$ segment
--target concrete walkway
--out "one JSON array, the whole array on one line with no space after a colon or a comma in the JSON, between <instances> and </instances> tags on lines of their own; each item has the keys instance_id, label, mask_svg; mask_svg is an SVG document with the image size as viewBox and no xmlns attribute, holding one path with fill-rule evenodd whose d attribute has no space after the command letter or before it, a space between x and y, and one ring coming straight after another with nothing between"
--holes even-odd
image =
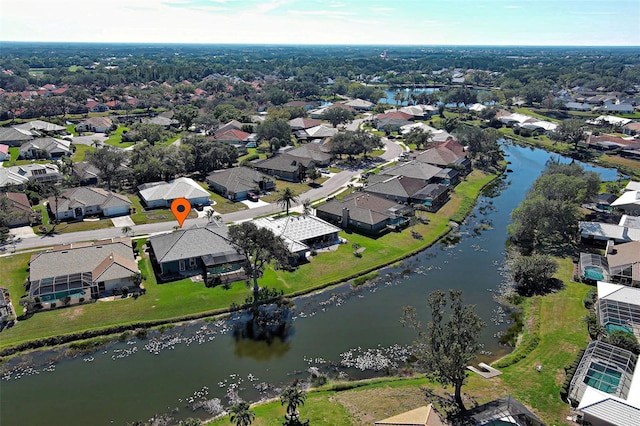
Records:
<instances>
[{"instance_id":1,"label":"concrete walkway","mask_svg":"<svg viewBox=\"0 0 640 426\"><path fill-rule=\"evenodd\" d=\"M120 228L126 226L127 226L131 227L135 225L134 221L127 215L128 216L123 216L111 218L112 224L113 222L114 227L118 227Z\"/></svg>"}]
</instances>

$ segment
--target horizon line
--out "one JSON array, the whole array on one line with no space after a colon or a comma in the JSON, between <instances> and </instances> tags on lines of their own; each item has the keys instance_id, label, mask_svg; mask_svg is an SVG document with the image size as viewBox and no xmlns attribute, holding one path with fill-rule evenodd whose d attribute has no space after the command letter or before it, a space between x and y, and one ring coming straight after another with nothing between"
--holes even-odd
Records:
<instances>
[{"instance_id":1,"label":"horizon line","mask_svg":"<svg viewBox=\"0 0 640 426\"><path fill-rule=\"evenodd\" d=\"M63 44L88 45L92 44L99 45L141 45L141 44L158 46L165 45L213 45L236 46L273 46L304 47L322 46L325 47L379 47L383 46L392 47L496 47L529 48L533 47L558 48L640 48L640 44L618 45L591 45L551 44L547 45L541 44L393 44L375 44L355 43L351 44L345 43L285 43L275 42L271 43L257 42L161 42L135 41L72 41L58 40L54 41L28 40L0 40L0 44L6 43L27 44Z\"/></svg>"}]
</instances>

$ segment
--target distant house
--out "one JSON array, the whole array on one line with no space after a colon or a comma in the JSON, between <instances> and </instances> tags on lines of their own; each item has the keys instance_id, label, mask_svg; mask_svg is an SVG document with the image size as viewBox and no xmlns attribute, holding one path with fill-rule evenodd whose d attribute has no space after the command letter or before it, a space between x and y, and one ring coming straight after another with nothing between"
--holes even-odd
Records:
<instances>
[{"instance_id":1,"label":"distant house","mask_svg":"<svg viewBox=\"0 0 640 426\"><path fill-rule=\"evenodd\" d=\"M145 118L141 120L141 124L146 124L159 125L167 129L171 127L179 127L179 122L177 120L159 115L151 118Z\"/></svg>"},{"instance_id":2,"label":"distant house","mask_svg":"<svg viewBox=\"0 0 640 426\"><path fill-rule=\"evenodd\" d=\"M19 157L25 159L59 159L59 158L72 155L71 146L71 142L64 140L51 137L43 137L39 138L33 139L22 144L19 148Z\"/></svg>"},{"instance_id":3,"label":"distant house","mask_svg":"<svg viewBox=\"0 0 640 426\"><path fill-rule=\"evenodd\" d=\"M138 186L138 192L141 200L144 205L149 208L164 208L169 207L174 199L179 198L185 198L190 201L191 205L208 205L210 202L210 194L191 178L182 177L168 182L158 182L148 183Z\"/></svg>"},{"instance_id":4,"label":"distant house","mask_svg":"<svg viewBox=\"0 0 640 426\"><path fill-rule=\"evenodd\" d=\"M11 147L20 146L21 144L34 138L33 134L29 131L24 130L20 130L12 127L4 128L6 127L0 127L0 143L7 145Z\"/></svg>"},{"instance_id":5,"label":"distant house","mask_svg":"<svg viewBox=\"0 0 640 426\"><path fill-rule=\"evenodd\" d=\"M7 178L11 181L15 181L17 184L26 183L26 181L55 182L63 179L56 164L46 164L32 163L23 165L4 168L0 168L0 170L3 170L11 177Z\"/></svg>"},{"instance_id":6,"label":"distant house","mask_svg":"<svg viewBox=\"0 0 640 426\"><path fill-rule=\"evenodd\" d=\"M236 120L232 120L220 126L216 131L216 133L223 133L229 130L241 130L243 126L244 125L240 122Z\"/></svg>"},{"instance_id":7,"label":"distant house","mask_svg":"<svg viewBox=\"0 0 640 426\"><path fill-rule=\"evenodd\" d=\"M364 191L395 202L396 203L410 203L413 195L426 186L425 180L403 176L393 176L395 175L382 176L374 175L380 179L371 179L363 189Z\"/></svg>"},{"instance_id":8,"label":"distant house","mask_svg":"<svg viewBox=\"0 0 640 426\"><path fill-rule=\"evenodd\" d=\"M623 133L633 136L640 134L640 122L630 122L623 127Z\"/></svg>"},{"instance_id":9,"label":"distant house","mask_svg":"<svg viewBox=\"0 0 640 426\"><path fill-rule=\"evenodd\" d=\"M599 150L612 150L630 147L638 143L638 141L631 138L627 139L616 136L604 134L605 135L595 135L591 134L587 139L587 143L589 147Z\"/></svg>"},{"instance_id":10,"label":"distant house","mask_svg":"<svg viewBox=\"0 0 640 426\"><path fill-rule=\"evenodd\" d=\"M369 101L361 99L354 99L344 103L344 105L348 106L358 111L370 111L375 105L375 104Z\"/></svg>"},{"instance_id":11,"label":"distant house","mask_svg":"<svg viewBox=\"0 0 640 426\"><path fill-rule=\"evenodd\" d=\"M270 229L275 235L282 238L289 252L294 256L303 259L311 250L339 243L340 241L338 234L341 229L315 216L285 216L287 217L275 218L268 217L256 219L253 222L257 227Z\"/></svg>"},{"instance_id":12,"label":"distant house","mask_svg":"<svg viewBox=\"0 0 640 426\"><path fill-rule=\"evenodd\" d=\"M221 132L219 131L214 134L214 138L216 141L234 145L245 145L247 141L251 134L237 129L229 129Z\"/></svg>"},{"instance_id":13,"label":"distant house","mask_svg":"<svg viewBox=\"0 0 640 426\"><path fill-rule=\"evenodd\" d=\"M449 134L449 133L442 129L436 129L421 122L416 123L411 123L403 125L399 130L401 134L405 136L413 129L417 129L422 130L431 134L431 140L436 143L441 143L453 138L453 135Z\"/></svg>"},{"instance_id":14,"label":"distant house","mask_svg":"<svg viewBox=\"0 0 640 426\"><path fill-rule=\"evenodd\" d=\"M402 176L414 179L418 179L422 182L423 186L436 180L436 176L444 169L433 165L418 161L413 160L407 162L401 163L381 169L379 173L375 175L371 175L368 180L370 182L375 182L380 180L384 180L391 176Z\"/></svg>"},{"instance_id":15,"label":"distant house","mask_svg":"<svg viewBox=\"0 0 640 426\"><path fill-rule=\"evenodd\" d=\"M81 185L97 185L98 179L100 173L98 169L89 162L77 162L73 163L72 170L72 174L78 178Z\"/></svg>"},{"instance_id":16,"label":"distant house","mask_svg":"<svg viewBox=\"0 0 640 426\"><path fill-rule=\"evenodd\" d=\"M300 158L304 160L313 160L315 167L325 167L329 165L333 157L331 154L323 150L321 145L313 143L307 143L286 152L288 155Z\"/></svg>"},{"instance_id":17,"label":"distant house","mask_svg":"<svg viewBox=\"0 0 640 426\"><path fill-rule=\"evenodd\" d=\"M245 261L244 256L238 253L228 240L228 228L223 225L210 224L205 227L196 227L178 230L170 233L151 236L148 240L151 260L156 264L161 280L170 280L185 276L202 275L205 283L209 283L213 277L218 276L223 283L244 278L243 266Z\"/></svg>"},{"instance_id":18,"label":"distant house","mask_svg":"<svg viewBox=\"0 0 640 426\"><path fill-rule=\"evenodd\" d=\"M0 167L0 188L11 186L16 187L22 187L28 182L28 178L17 173L16 172L4 167Z\"/></svg>"},{"instance_id":19,"label":"distant house","mask_svg":"<svg viewBox=\"0 0 640 426\"><path fill-rule=\"evenodd\" d=\"M586 112L591 111L592 107L590 104L586 103L577 102L569 101L571 102L566 102L565 106L568 110L573 111L581 111Z\"/></svg>"},{"instance_id":20,"label":"distant house","mask_svg":"<svg viewBox=\"0 0 640 426\"><path fill-rule=\"evenodd\" d=\"M249 167L236 167L232 168L215 171L207 176L207 182L212 190L231 200L243 200L247 198L247 194L252 191L258 192L263 191L271 191L276 187L272 177Z\"/></svg>"},{"instance_id":21,"label":"distant house","mask_svg":"<svg viewBox=\"0 0 640 426\"><path fill-rule=\"evenodd\" d=\"M355 192L340 199L334 199L316 207L316 216L326 221L334 224L344 229L348 229L370 235L379 235L393 229L397 229L407 224L414 211L412 206L395 202L366 192Z\"/></svg>"},{"instance_id":22,"label":"distant house","mask_svg":"<svg viewBox=\"0 0 640 426\"><path fill-rule=\"evenodd\" d=\"M113 120L108 117L91 117L80 122L76 127L76 132L85 132L104 133L114 125Z\"/></svg>"},{"instance_id":23,"label":"distant house","mask_svg":"<svg viewBox=\"0 0 640 426\"><path fill-rule=\"evenodd\" d=\"M4 144L0 144L0 162L10 160L11 158L9 151L9 146Z\"/></svg>"},{"instance_id":24,"label":"distant house","mask_svg":"<svg viewBox=\"0 0 640 426\"><path fill-rule=\"evenodd\" d=\"M93 100L89 100L85 105L86 108L91 112L105 112L109 110L109 107L103 103Z\"/></svg>"},{"instance_id":25,"label":"distant house","mask_svg":"<svg viewBox=\"0 0 640 426\"><path fill-rule=\"evenodd\" d=\"M32 132L30 131L35 131L46 134L51 135L62 135L67 133L66 127L62 126L52 123L40 120L34 120L21 124L12 126L17 129Z\"/></svg>"},{"instance_id":26,"label":"distant house","mask_svg":"<svg viewBox=\"0 0 640 426\"><path fill-rule=\"evenodd\" d=\"M335 128L322 124L317 126L311 127L294 133L298 139L309 140L320 140L324 139L329 138L336 135L340 131L336 128ZM298 134L305 136L299 138Z\"/></svg>"},{"instance_id":27,"label":"distant house","mask_svg":"<svg viewBox=\"0 0 640 426\"><path fill-rule=\"evenodd\" d=\"M630 104L606 103L601 108L600 106L600 110L605 111L608 113L621 114L632 114L634 111L634 106Z\"/></svg>"},{"instance_id":28,"label":"distant house","mask_svg":"<svg viewBox=\"0 0 640 426\"><path fill-rule=\"evenodd\" d=\"M105 190L100 188L86 187L77 187L65 191L58 197L49 197L47 201L47 205L49 212L59 220L74 219L79 219L89 215L111 217L130 214L131 202L126 196Z\"/></svg>"},{"instance_id":29,"label":"distant house","mask_svg":"<svg viewBox=\"0 0 640 426\"><path fill-rule=\"evenodd\" d=\"M287 123L291 128L294 131L298 130L302 130L318 126L322 124L321 120L307 118L303 117L299 117L294 119L289 120Z\"/></svg>"},{"instance_id":30,"label":"distant house","mask_svg":"<svg viewBox=\"0 0 640 426\"><path fill-rule=\"evenodd\" d=\"M269 158L255 162L253 167L262 172L274 176L280 179L292 182L299 182L305 178L307 170L315 164L313 160L293 156L286 154L279 154Z\"/></svg>"},{"instance_id":31,"label":"distant house","mask_svg":"<svg viewBox=\"0 0 640 426\"><path fill-rule=\"evenodd\" d=\"M421 152L414 155L413 158L417 161L439 167L454 167L461 170L464 174L471 170L471 164L470 160L466 158L466 153L460 153L455 151L447 144L442 144Z\"/></svg>"},{"instance_id":32,"label":"distant house","mask_svg":"<svg viewBox=\"0 0 640 426\"><path fill-rule=\"evenodd\" d=\"M584 242L591 243L598 243L603 244L612 239L616 243L622 243L632 241L640 241L640 228L633 228L628 226L604 223L596 222L587 222L580 221L578 224L581 238Z\"/></svg>"},{"instance_id":33,"label":"distant house","mask_svg":"<svg viewBox=\"0 0 640 426\"><path fill-rule=\"evenodd\" d=\"M110 296L126 287L130 290L135 290L133 275L140 272L134 257L132 242L130 238L118 238L106 240L57 246L52 249L33 255L30 261L29 294L46 309L67 304L73 304L106 296Z\"/></svg>"},{"instance_id":34,"label":"distant house","mask_svg":"<svg viewBox=\"0 0 640 426\"><path fill-rule=\"evenodd\" d=\"M30 225L34 216L34 212L32 210L31 205L25 193L5 192L7 193L0 193L0 198L5 198L9 200L10 204L10 212L9 227L28 226Z\"/></svg>"}]
</instances>

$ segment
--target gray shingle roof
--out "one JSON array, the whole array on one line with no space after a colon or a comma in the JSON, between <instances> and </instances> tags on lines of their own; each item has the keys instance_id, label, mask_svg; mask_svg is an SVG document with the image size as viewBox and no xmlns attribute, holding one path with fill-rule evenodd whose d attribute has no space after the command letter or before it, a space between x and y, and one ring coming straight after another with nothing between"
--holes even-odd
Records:
<instances>
[{"instance_id":1,"label":"gray shingle roof","mask_svg":"<svg viewBox=\"0 0 640 426\"><path fill-rule=\"evenodd\" d=\"M345 197L341 200L335 199L317 207L316 211L324 212L338 216L342 215L343 208L349 208L349 217L354 220L362 223L374 225L395 216L395 212L406 207L398 204L393 201L372 194L361 192L356 192Z\"/></svg>"},{"instance_id":2,"label":"gray shingle roof","mask_svg":"<svg viewBox=\"0 0 640 426\"><path fill-rule=\"evenodd\" d=\"M58 246L52 250L33 255L30 262L30 281L34 281L59 276L71 274L91 272L107 258L114 253L130 261L135 263L130 239L121 238L114 241L99 241L89 244L79 244L63 246ZM131 276L130 272L127 276Z\"/></svg>"},{"instance_id":3,"label":"gray shingle roof","mask_svg":"<svg viewBox=\"0 0 640 426\"><path fill-rule=\"evenodd\" d=\"M197 183L193 179L182 177L169 182L157 182L142 185L138 187L140 195L145 201L158 200L171 200L182 197L189 199L209 197L209 193L205 190Z\"/></svg>"},{"instance_id":4,"label":"gray shingle roof","mask_svg":"<svg viewBox=\"0 0 640 426\"><path fill-rule=\"evenodd\" d=\"M98 206L102 209L120 206L130 206L131 202L126 196L105 190L100 188L86 187L79 187L64 191L58 199L58 204L57 211L61 212L76 208L77 207ZM55 207L55 197L49 197L48 202L53 211Z\"/></svg>"},{"instance_id":5,"label":"gray shingle roof","mask_svg":"<svg viewBox=\"0 0 640 426\"><path fill-rule=\"evenodd\" d=\"M197 227L179 230L171 233L152 236L147 240L152 248L158 262L163 263L209 255L220 256L224 256L227 262L235 262L243 259L228 241L228 228L223 225L221 226L211 225L203 228Z\"/></svg>"},{"instance_id":6,"label":"gray shingle roof","mask_svg":"<svg viewBox=\"0 0 640 426\"><path fill-rule=\"evenodd\" d=\"M259 182L263 180L272 181L271 177L265 174L251 168L242 166L213 172L207 176L207 181L221 186L234 193L239 193L254 190L259 188Z\"/></svg>"},{"instance_id":7,"label":"gray shingle roof","mask_svg":"<svg viewBox=\"0 0 640 426\"><path fill-rule=\"evenodd\" d=\"M388 168L384 168L378 175L400 176L404 176L428 181L437 175L442 169L433 165L414 160L404 163L400 163L394 166Z\"/></svg>"}]
</instances>

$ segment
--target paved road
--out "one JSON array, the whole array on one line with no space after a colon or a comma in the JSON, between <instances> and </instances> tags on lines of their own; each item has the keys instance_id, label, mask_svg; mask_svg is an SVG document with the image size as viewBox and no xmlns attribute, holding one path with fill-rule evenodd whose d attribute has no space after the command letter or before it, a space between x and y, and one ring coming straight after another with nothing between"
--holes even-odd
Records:
<instances>
[{"instance_id":1,"label":"paved road","mask_svg":"<svg viewBox=\"0 0 640 426\"><path fill-rule=\"evenodd\" d=\"M47 247L81 241L95 240L119 237L123 235L120 228L108 228L96 230L62 234L57 234L50 236L40 236L32 238L25 238L16 245L16 250L21 251L41 247ZM299 195L299 201L294 208L299 207L304 200L308 199L314 201L322 199L334 194L349 184L355 176L359 176L363 169L355 168L350 170L344 170L332 176L320 186ZM226 223L245 221L254 217L272 214L282 211L280 206L274 203L264 206L235 212L222 215L222 219ZM171 221L131 226L134 235L146 235L171 231L177 225L177 221ZM385 151L378 162L386 162L395 160L402 153L402 148L394 141L383 138L385 145ZM195 225L203 226L207 224L207 218L195 218L186 220L183 226L188 227Z\"/></svg>"}]
</instances>

